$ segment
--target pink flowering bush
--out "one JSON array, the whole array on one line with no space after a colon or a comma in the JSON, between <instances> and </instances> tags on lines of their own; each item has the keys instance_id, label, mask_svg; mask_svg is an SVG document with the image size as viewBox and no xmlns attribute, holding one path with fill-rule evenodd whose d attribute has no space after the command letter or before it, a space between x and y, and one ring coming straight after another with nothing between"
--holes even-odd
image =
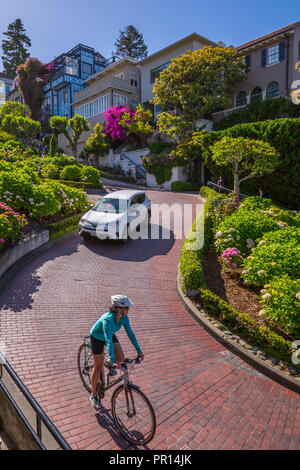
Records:
<instances>
[{"instance_id":1,"label":"pink flowering bush","mask_svg":"<svg viewBox=\"0 0 300 470\"><path fill-rule=\"evenodd\" d=\"M222 266L222 268L226 271L232 271L238 268L240 265L242 261L242 257L240 252L237 248L233 247L232 248L228 248L225 250L223 252L218 258L218 260Z\"/></svg>"},{"instance_id":2,"label":"pink flowering bush","mask_svg":"<svg viewBox=\"0 0 300 470\"><path fill-rule=\"evenodd\" d=\"M13 238L19 233L21 227L25 225L27 222L24 216L17 212L16 212L9 206L4 202L0 202L0 251L6 241L7 240Z\"/></svg>"},{"instance_id":3,"label":"pink flowering bush","mask_svg":"<svg viewBox=\"0 0 300 470\"><path fill-rule=\"evenodd\" d=\"M131 111L128 107L124 106L118 106L116 105L104 112L103 116L106 122L105 131L106 135L110 137L113 142L120 140L121 141L125 141L127 135L128 129L122 126L120 122L123 118L125 114L128 117L129 124L135 113Z\"/></svg>"}]
</instances>

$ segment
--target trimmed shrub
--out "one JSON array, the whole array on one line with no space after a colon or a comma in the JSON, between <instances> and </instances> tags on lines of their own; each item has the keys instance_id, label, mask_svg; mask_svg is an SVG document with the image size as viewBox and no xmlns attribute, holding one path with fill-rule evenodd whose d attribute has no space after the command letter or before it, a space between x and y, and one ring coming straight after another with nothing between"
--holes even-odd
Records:
<instances>
[{"instance_id":1,"label":"trimmed shrub","mask_svg":"<svg viewBox=\"0 0 300 470\"><path fill-rule=\"evenodd\" d=\"M275 277L269 282L265 289L262 290L260 296L260 300L263 306L263 311L267 319L271 321L275 325L281 327L286 333L293 334L296 339L300 339L300 279L296 279L294 280L286 276L284 277Z\"/></svg>"},{"instance_id":2,"label":"trimmed shrub","mask_svg":"<svg viewBox=\"0 0 300 470\"><path fill-rule=\"evenodd\" d=\"M265 233L279 229L278 224L269 215L256 212L240 211L239 210L230 216L224 218L223 222L220 223L217 228L216 241L215 243L216 249L219 253L223 252L226 248L234 247L238 248L242 254L248 253L262 237Z\"/></svg>"},{"instance_id":3,"label":"trimmed shrub","mask_svg":"<svg viewBox=\"0 0 300 470\"><path fill-rule=\"evenodd\" d=\"M101 175L100 171L95 168L91 166L85 166L83 165L81 169L81 175L82 181L90 183L98 184L100 182L100 175Z\"/></svg>"},{"instance_id":4,"label":"trimmed shrub","mask_svg":"<svg viewBox=\"0 0 300 470\"><path fill-rule=\"evenodd\" d=\"M275 239L269 238L269 240L262 240L257 247L253 250L251 254L244 262L244 269L242 273L242 276L249 285L262 286L269 282L274 276L288 276L293 279L300 278L300 245L295 245L295 241L287 241L284 243L279 237L275 242ZM274 238L276 234L272 234Z\"/></svg>"},{"instance_id":5,"label":"trimmed shrub","mask_svg":"<svg viewBox=\"0 0 300 470\"><path fill-rule=\"evenodd\" d=\"M55 179L59 178L60 172L59 168L55 165L51 163L44 165L41 169L41 174L44 178Z\"/></svg>"},{"instance_id":6,"label":"trimmed shrub","mask_svg":"<svg viewBox=\"0 0 300 470\"><path fill-rule=\"evenodd\" d=\"M66 166L61 170L60 175L61 179L69 180L74 181L81 181L81 170L79 166L73 165L69 165L67 166Z\"/></svg>"}]
</instances>

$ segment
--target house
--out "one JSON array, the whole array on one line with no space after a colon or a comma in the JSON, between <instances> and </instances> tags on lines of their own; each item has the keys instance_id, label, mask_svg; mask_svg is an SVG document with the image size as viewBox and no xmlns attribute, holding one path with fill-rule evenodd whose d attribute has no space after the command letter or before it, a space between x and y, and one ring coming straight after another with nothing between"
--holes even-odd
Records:
<instances>
[{"instance_id":1,"label":"house","mask_svg":"<svg viewBox=\"0 0 300 470\"><path fill-rule=\"evenodd\" d=\"M84 83L91 75L95 74L108 66L110 62L114 62L115 58L105 59L101 54L97 52L91 47L81 44L79 44L71 50L55 58L53 62L54 71L44 88L44 92L45 98L43 107L46 114L64 116L70 118L74 115L72 105L74 94L88 86Z\"/></svg>"},{"instance_id":2,"label":"house","mask_svg":"<svg viewBox=\"0 0 300 470\"><path fill-rule=\"evenodd\" d=\"M8 95L11 89L13 84L13 80L7 76L4 72L0 72L0 106L5 103L8 99Z\"/></svg>"},{"instance_id":3,"label":"house","mask_svg":"<svg viewBox=\"0 0 300 470\"><path fill-rule=\"evenodd\" d=\"M84 88L74 93L71 105L73 110L72 114L78 114L87 118L92 130L88 132L83 132L78 143L78 152L82 150L86 140L93 130L94 127L97 122L104 123L103 112L115 105L127 105L134 108L140 101L140 79L139 60L129 57L124 57L120 59L112 62L102 69L89 77L83 82ZM68 152L70 151L68 144L64 137L60 136L58 144Z\"/></svg>"},{"instance_id":4,"label":"house","mask_svg":"<svg viewBox=\"0 0 300 470\"><path fill-rule=\"evenodd\" d=\"M299 78L299 74L295 69L295 63L300 60L300 21L298 21L266 35L258 38L236 47L237 52L244 58L247 65L247 79L238 83L233 86L232 103L228 109L213 113L212 117L214 124L238 109L244 107L248 104L256 100L262 100L275 98L278 96L290 97L292 83Z\"/></svg>"},{"instance_id":5,"label":"house","mask_svg":"<svg viewBox=\"0 0 300 470\"><path fill-rule=\"evenodd\" d=\"M192 33L176 42L150 55L139 62L141 70L141 102L143 106L151 109L154 115L155 121L157 116L161 110L160 106L149 103L153 98L153 94L152 90L155 80L159 75L161 71L168 67L168 66L174 58L180 56L181 54L203 48L205 46L225 46L223 42L216 43L196 33Z\"/></svg>"}]
</instances>

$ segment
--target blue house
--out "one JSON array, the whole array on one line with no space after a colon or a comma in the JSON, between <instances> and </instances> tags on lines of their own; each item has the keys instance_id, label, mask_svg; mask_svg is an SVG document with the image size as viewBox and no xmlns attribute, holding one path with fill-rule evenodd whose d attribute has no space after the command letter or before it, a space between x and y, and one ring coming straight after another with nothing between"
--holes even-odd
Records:
<instances>
[{"instance_id":1,"label":"blue house","mask_svg":"<svg viewBox=\"0 0 300 470\"><path fill-rule=\"evenodd\" d=\"M71 104L73 101L73 93L81 90L87 86L83 82L92 75L98 72L115 60L115 58L106 59L92 48L79 43L70 51L61 55L54 59L54 71L50 79L47 83L44 88L45 99L43 108L45 114L63 116L70 118L73 116L73 110Z\"/></svg>"}]
</instances>

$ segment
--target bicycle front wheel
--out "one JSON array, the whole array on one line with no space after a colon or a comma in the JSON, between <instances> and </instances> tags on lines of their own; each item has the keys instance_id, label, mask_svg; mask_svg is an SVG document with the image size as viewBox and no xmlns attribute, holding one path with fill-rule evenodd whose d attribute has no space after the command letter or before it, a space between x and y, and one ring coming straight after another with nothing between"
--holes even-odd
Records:
<instances>
[{"instance_id":1,"label":"bicycle front wheel","mask_svg":"<svg viewBox=\"0 0 300 470\"><path fill-rule=\"evenodd\" d=\"M114 391L111 402L112 408L112 414L116 424L121 434L129 443L137 445L143 445L149 442L154 436L156 428L156 419L154 411L150 402L146 396L135 385L131 384L126 388L123 384Z\"/></svg>"},{"instance_id":2,"label":"bicycle front wheel","mask_svg":"<svg viewBox=\"0 0 300 470\"><path fill-rule=\"evenodd\" d=\"M91 376L92 370L94 365L93 356L91 349L87 344L82 344L78 351L77 361L79 374L82 382L87 391L91 393Z\"/></svg>"}]
</instances>

